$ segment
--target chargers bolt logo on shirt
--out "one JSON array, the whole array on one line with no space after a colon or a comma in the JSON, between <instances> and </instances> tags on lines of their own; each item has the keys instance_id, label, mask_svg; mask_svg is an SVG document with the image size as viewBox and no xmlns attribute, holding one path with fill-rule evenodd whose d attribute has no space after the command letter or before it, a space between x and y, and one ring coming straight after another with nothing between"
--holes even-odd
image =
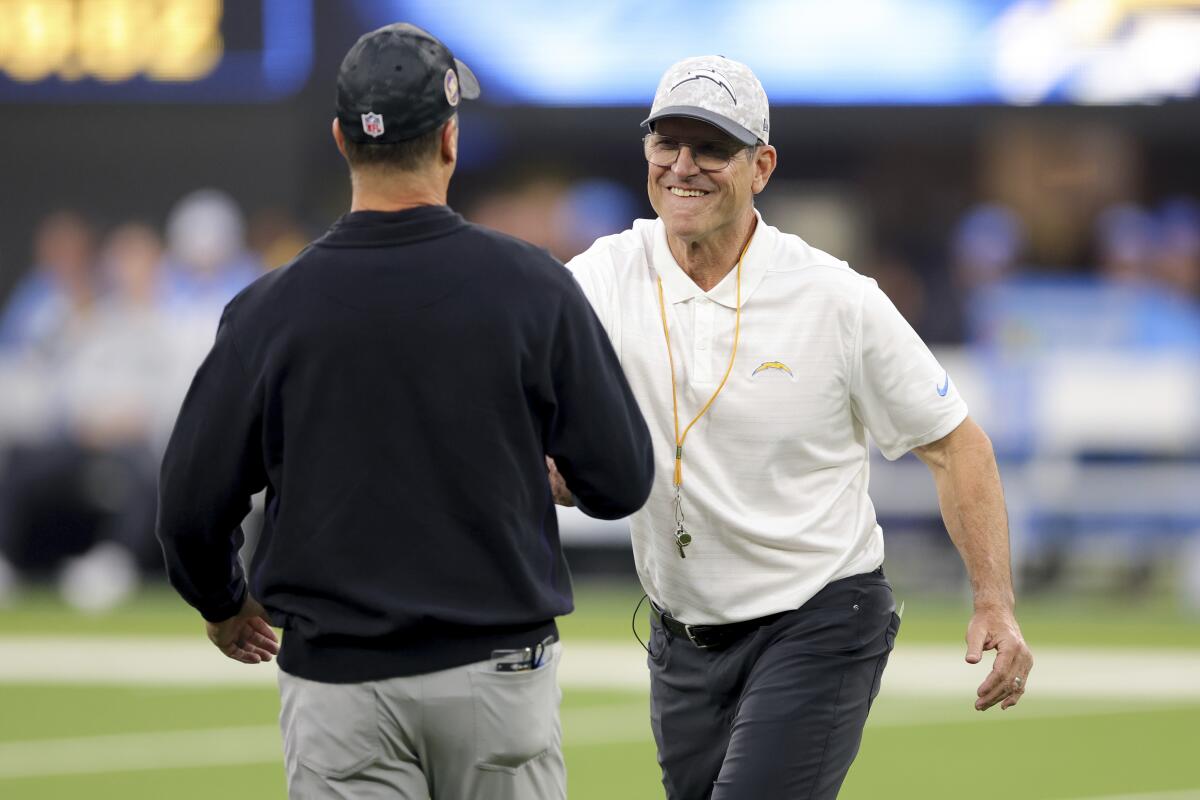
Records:
<instances>
[{"instance_id":1,"label":"chargers bolt logo on shirt","mask_svg":"<svg viewBox=\"0 0 1200 800\"><path fill-rule=\"evenodd\" d=\"M792 370L785 364L779 361L767 361L762 363L753 370L751 377L753 378L761 373L773 370L785 373L791 380L795 381L795 376Z\"/></svg>"},{"instance_id":2,"label":"chargers bolt logo on shirt","mask_svg":"<svg viewBox=\"0 0 1200 800\"><path fill-rule=\"evenodd\" d=\"M361 115L363 129L365 133L373 137L378 137L384 133L384 125L382 116L375 113L367 113Z\"/></svg>"},{"instance_id":3,"label":"chargers bolt logo on shirt","mask_svg":"<svg viewBox=\"0 0 1200 800\"><path fill-rule=\"evenodd\" d=\"M457 75L453 69L448 69L445 76L444 84L446 99L451 107L455 107L459 104L460 98L460 92L459 83Z\"/></svg>"}]
</instances>

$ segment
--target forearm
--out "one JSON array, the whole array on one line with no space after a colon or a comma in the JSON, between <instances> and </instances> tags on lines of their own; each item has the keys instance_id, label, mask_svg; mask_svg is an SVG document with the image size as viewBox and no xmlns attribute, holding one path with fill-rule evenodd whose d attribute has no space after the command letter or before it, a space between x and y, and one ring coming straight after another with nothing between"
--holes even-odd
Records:
<instances>
[{"instance_id":1,"label":"forearm","mask_svg":"<svg viewBox=\"0 0 1200 800\"><path fill-rule=\"evenodd\" d=\"M927 459L935 480L943 520L950 536L964 562L971 582L976 608L990 607L1012 609L1014 602L1011 572L1007 517L998 469L990 442L979 428L970 423L974 427L946 444L935 458Z\"/></svg>"},{"instance_id":2,"label":"forearm","mask_svg":"<svg viewBox=\"0 0 1200 800\"><path fill-rule=\"evenodd\" d=\"M545 440L547 456L552 457L577 507L588 516L609 520L628 516L642 507L651 492L654 472L654 454L648 428L601 323L595 317L581 292L568 295L559 321L552 369L554 417Z\"/></svg>"},{"instance_id":3,"label":"forearm","mask_svg":"<svg viewBox=\"0 0 1200 800\"><path fill-rule=\"evenodd\" d=\"M1015 619L1007 520L998 469L990 441L981 428L968 417L960 426L942 439L916 449L915 454L928 465L934 477L945 525L967 568L973 589L975 610L967 629L967 663L978 664L984 651L994 649L997 654L990 673L977 690L976 709L982 711L1000 702L1002 710L1015 705L1023 693L1033 660Z\"/></svg>"},{"instance_id":4,"label":"forearm","mask_svg":"<svg viewBox=\"0 0 1200 800\"><path fill-rule=\"evenodd\" d=\"M240 526L232 534L221 536L205 536L190 532L184 533L169 522L158 529L165 560L168 579L173 588L208 621L220 621L236 614L246 596L245 579L238 555L242 539Z\"/></svg>"},{"instance_id":5,"label":"forearm","mask_svg":"<svg viewBox=\"0 0 1200 800\"><path fill-rule=\"evenodd\" d=\"M161 545L170 584L210 622L225 619L237 612L245 593L243 569L238 557L244 538L240 525L251 508L249 489L239 488L238 467L227 459L236 449L204 432L212 428L207 424L194 424L185 407L164 457L160 478L156 532Z\"/></svg>"}]
</instances>

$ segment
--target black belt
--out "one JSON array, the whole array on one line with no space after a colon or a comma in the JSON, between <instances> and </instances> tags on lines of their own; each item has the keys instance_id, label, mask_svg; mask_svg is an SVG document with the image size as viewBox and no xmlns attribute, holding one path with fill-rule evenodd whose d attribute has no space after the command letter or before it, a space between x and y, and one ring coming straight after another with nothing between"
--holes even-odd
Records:
<instances>
[{"instance_id":1,"label":"black belt","mask_svg":"<svg viewBox=\"0 0 1200 800\"><path fill-rule=\"evenodd\" d=\"M670 616L651 603L652 612L658 619L664 628L674 635L686 638L700 649L723 649L749 633L778 619L788 612L780 612L750 620L718 625L688 625Z\"/></svg>"},{"instance_id":2,"label":"black belt","mask_svg":"<svg viewBox=\"0 0 1200 800\"><path fill-rule=\"evenodd\" d=\"M721 649L727 647L738 639L778 619L791 611L779 612L755 619L719 625L688 625L672 617L651 603L651 610L665 629L674 635L684 637L701 649ZM882 566L873 571L870 575L883 575Z\"/></svg>"}]
</instances>

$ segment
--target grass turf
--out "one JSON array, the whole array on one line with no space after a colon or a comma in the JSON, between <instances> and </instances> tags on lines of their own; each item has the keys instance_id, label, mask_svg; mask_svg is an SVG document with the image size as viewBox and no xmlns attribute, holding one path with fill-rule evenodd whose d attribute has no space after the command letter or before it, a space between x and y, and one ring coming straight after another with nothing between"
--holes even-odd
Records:
<instances>
[{"instance_id":1,"label":"grass turf","mask_svg":"<svg viewBox=\"0 0 1200 800\"><path fill-rule=\"evenodd\" d=\"M1102 698L1054 699L1031 696L1015 711L978 714L958 700L890 696L885 692L874 708L860 755L843 791L842 798L1023 798L1048 800L1191 789L1200 797L1200 759L1195 758L1200 705L1106 700ZM0 685L0 796L6 800L76 798L140 798L283 797L284 787L275 726L279 700L271 688L154 688L89 686ZM563 711L570 793L573 800L662 797L643 693L571 689L565 693ZM1021 615L1027 637L1036 644L1124 647L1146 646L1200 649L1200 624L1158 599L1139 605L1103 600L1025 603ZM63 745L59 740L127 734L157 734L170 743L171 732L238 729L254 744L249 762L187 766L188 753L171 769L156 769L153 760L121 750L123 740L97 740L124 764L82 774L55 774L56 760L36 775L18 778L20 754ZM145 591L135 603L111 615L89 618L73 614L46 592L34 592L0 618L0 634L203 635L198 617L164 588ZM628 640L630 615L640 593L628 585L580 587L577 613L561 622L565 639ZM960 602L915 597L907 599L905 642L959 642L968 612Z\"/></svg>"},{"instance_id":2,"label":"grass turf","mask_svg":"<svg viewBox=\"0 0 1200 800\"><path fill-rule=\"evenodd\" d=\"M1200 705L1107 704L1089 700L1054 701L1004 713L977 714L955 702L881 697L865 735L862 752L844 788L843 798L1006 798L1075 798L1129 792L1200 789L1200 765L1195 758L1195 732L1200 724ZM273 727L278 703L271 689L130 689L89 686L0 686L0 796L7 798L183 798L284 796L282 768L271 752L279 746ZM661 797L653 748L645 718L645 697L636 693L569 691L562 706L571 796L576 800ZM153 763L121 771L5 778L14 768L4 747L17 741L52 744L57 737L222 728L243 725L262 743L260 763L154 769Z\"/></svg>"}]
</instances>

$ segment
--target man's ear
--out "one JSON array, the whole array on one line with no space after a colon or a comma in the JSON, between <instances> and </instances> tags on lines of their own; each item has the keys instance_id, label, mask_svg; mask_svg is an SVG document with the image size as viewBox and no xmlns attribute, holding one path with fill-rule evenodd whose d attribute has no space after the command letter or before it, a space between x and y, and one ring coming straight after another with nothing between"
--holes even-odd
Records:
<instances>
[{"instance_id":1,"label":"man's ear","mask_svg":"<svg viewBox=\"0 0 1200 800\"><path fill-rule=\"evenodd\" d=\"M441 156L444 162L449 164L453 164L457 162L458 139L458 119L457 115L453 115L443 126L441 136Z\"/></svg>"},{"instance_id":2,"label":"man's ear","mask_svg":"<svg viewBox=\"0 0 1200 800\"><path fill-rule=\"evenodd\" d=\"M766 186L777 165L777 153L775 148L769 145L762 145L757 148L754 157L754 179L752 185L753 194L759 194Z\"/></svg>"},{"instance_id":3,"label":"man's ear","mask_svg":"<svg viewBox=\"0 0 1200 800\"><path fill-rule=\"evenodd\" d=\"M341 129L338 119L335 117L332 122L332 135L339 151L343 157L346 157L346 148L344 134Z\"/></svg>"}]
</instances>

